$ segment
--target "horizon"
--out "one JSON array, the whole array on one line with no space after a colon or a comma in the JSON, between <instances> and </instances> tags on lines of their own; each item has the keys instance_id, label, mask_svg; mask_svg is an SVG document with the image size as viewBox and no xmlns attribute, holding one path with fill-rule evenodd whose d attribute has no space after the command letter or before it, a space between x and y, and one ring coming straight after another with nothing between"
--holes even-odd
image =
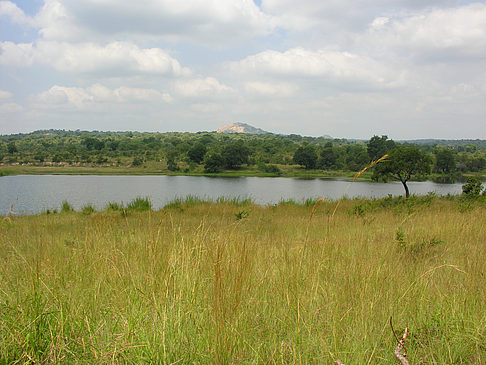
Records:
<instances>
[{"instance_id":1,"label":"horizon","mask_svg":"<svg viewBox=\"0 0 486 365\"><path fill-rule=\"evenodd\" d=\"M387 135L382 135L374 134L366 138L337 137L328 135L304 135L296 133L283 134L281 133L276 133L269 131L263 131L267 134L286 136L295 135L306 138L324 138L334 140L360 141L369 141L370 138L374 136L386 136L391 140L399 142L428 141L428 140L435 141L485 141L486 139L476 138L460 138L456 139L450 138L447 139L443 138L426 137L422 138L398 139L392 138ZM154 133L154 134L177 133L188 133L192 134L205 133L214 133L225 134L225 132L217 132L217 130L203 130L194 132L186 131L151 131L129 130L84 130L78 129L74 130L64 129L40 129L35 131L4 134L0 134L0 137L5 137L17 135L27 135L42 132L56 131L65 132L94 133L145 133L149 134ZM259 129L260 128L243 122L243 124ZM241 134L237 132L230 132L227 134ZM248 133L240 133L244 135Z\"/></svg>"},{"instance_id":2,"label":"horizon","mask_svg":"<svg viewBox=\"0 0 486 365\"><path fill-rule=\"evenodd\" d=\"M371 0L365 8L356 0L344 3L302 0L297 7L289 0L235 0L209 4L202 0L194 0L123 3L94 0L79 2L68 0L0 0L0 135L6 135L52 129L118 131L123 130L157 132L215 130L230 120L246 121L274 134L313 136L329 135L347 139L367 139L371 132L398 140L435 139L486 139L486 17L486 0L433 0L425 3L412 0L387 1Z\"/></svg>"}]
</instances>

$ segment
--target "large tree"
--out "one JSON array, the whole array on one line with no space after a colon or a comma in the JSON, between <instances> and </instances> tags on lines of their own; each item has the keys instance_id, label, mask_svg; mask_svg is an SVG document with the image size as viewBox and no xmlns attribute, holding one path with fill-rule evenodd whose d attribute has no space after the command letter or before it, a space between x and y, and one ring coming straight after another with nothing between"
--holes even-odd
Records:
<instances>
[{"instance_id":1,"label":"large tree","mask_svg":"<svg viewBox=\"0 0 486 365\"><path fill-rule=\"evenodd\" d=\"M196 143L190 150L189 148L188 155L189 159L194 162L200 164L204 159L204 157L207 151L207 149L205 145L201 143Z\"/></svg>"},{"instance_id":2,"label":"large tree","mask_svg":"<svg viewBox=\"0 0 486 365\"><path fill-rule=\"evenodd\" d=\"M224 146L221 153L224 163L224 167L228 169L237 169L243 164L248 164L248 159L250 152L249 150L242 142L238 141Z\"/></svg>"},{"instance_id":3,"label":"large tree","mask_svg":"<svg viewBox=\"0 0 486 365\"><path fill-rule=\"evenodd\" d=\"M373 179L377 180L381 179L385 181L391 178L395 179L401 182L405 190L405 195L408 199L410 195L409 189L406 183L413 177L422 176L430 173L432 162L430 157L414 147L398 147L389 152L389 157L383 161L376 165L373 176Z\"/></svg>"},{"instance_id":4,"label":"large tree","mask_svg":"<svg viewBox=\"0 0 486 365\"><path fill-rule=\"evenodd\" d=\"M318 157L316 152L314 146L308 144L304 146L299 147L295 152L293 158L294 163L304 166L307 169L311 169L315 168L317 163Z\"/></svg>"},{"instance_id":5,"label":"large tree","mask_svg":"<svg viewBox=\"0 0 486 365\"><path fill-rule=\"evenodd\" d=\"M374 135L367 144L367 150L369 157L371 161L375 161L382 157L389 151L395 148L395 142L392 140L388 140L388 137L386 135L382 135L381 137Z\"/></svg>"},{"instance_id":6,"label":"large tree","mask_svg":"<svg viewBox=\"0 0 486 365\"><path fill-rule=\"evenodd\" d=\"M446 174L450 174L456 171L456 164L455 157L453 151L449 149L441 148L436 152L436 156L435 171L441 173Z\"/></svg>"},{"instance_id":7,"label":"large tree","mask_svg":"<svg viewBox=\"0 0 486 365\"><path fill-rule=\"evenodd\" d=\"M335 151L334 151L332 142L327 142L322 149L319 154L318 164L321 169L330 169L334 167L336 163L338 157Z\"/></svg>"}]
</instances>

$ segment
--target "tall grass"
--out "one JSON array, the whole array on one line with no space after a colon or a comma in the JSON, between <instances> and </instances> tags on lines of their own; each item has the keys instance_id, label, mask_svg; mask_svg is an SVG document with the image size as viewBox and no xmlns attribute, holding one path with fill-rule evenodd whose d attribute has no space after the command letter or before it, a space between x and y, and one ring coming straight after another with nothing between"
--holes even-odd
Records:
<instances>
[{"instance_id":1,"label":"tall grass","mask_svg":"<svg viewBox=\"0 0 486 365\"><path fill-rule=\"evenodd\" d=\"M151 202L148 198L138 197L130 201L127 205L127 210L137 211L141 212L144 211L151 210Z\"/></svg>"},{"instance_id":2,"label":"tall grass","mask_svg":"<svg viewBox=\"0 0 486 365\"><path fill-rule=\"evenodd\" d=\"M306 363L330 364L338 358L346 364L393 364L395 340L389 325L391 316L397 333L407 326L412 331L405 344L411 364L481 364L486 357L486 279L486 207L484 201L471 201L466 209L462 200L431 197L411 199L343 200L331 220L336 203L323 201L309 221L310 207L298 205L248 206L251 212L245 219L234 219L241 208L229 203L193 203L179 209L166 209L122 216L108 211L86 216L81 213L14 217L0 222L0 363L249 363L269 364Z\"/></svg>"}]
</instances>

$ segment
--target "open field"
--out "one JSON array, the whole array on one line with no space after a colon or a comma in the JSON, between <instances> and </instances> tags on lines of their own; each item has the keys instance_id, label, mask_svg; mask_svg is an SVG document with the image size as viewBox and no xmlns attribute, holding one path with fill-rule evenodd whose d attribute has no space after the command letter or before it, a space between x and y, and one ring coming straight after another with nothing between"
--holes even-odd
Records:
<instances>
[{"instance_id":1,"label":"open field","mask_svg":"<svg viewBox=\"0 0 486 365\"><path fill-rule=\"evenodd\" d=\"M185 363L331 364L338 359L347 364L396 364L393 352L396 342L390 324L390 316L398 337L406 326L411 332L406 344L410 364L485 364L486 357L486 203L483 199L439 198L428 196L374 200L347 200L300 206L291 203L265 207L234 201L215 203L191 201L177 201L158 212L114 209L101 212L91 211L0 218L0 364L21 363Z\"/></svg>"}]
</instances>

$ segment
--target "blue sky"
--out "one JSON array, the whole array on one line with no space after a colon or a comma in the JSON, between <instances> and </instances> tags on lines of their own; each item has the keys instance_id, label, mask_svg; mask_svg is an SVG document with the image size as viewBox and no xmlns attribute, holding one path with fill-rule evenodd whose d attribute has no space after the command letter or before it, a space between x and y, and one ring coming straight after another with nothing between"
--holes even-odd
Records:
<instances>
[{"instance_id":1,"label":"blue sky","mask_svg":"<svg viewBox=\"0 0 486 365\"><path fill-rule=\"evenodd\" d=\"M58 129L166 131L189 131L214 130L227 123L240 121L277 133L354 138L368 138L375 134L385 134L394 139L425 138L486 138L486 2L449 0L301 0L297 2L289 0L142 0L131 2L108 0L24 0L20 1L0 1L0 135L52 128Z\"/></svg>"}]
</instances>

